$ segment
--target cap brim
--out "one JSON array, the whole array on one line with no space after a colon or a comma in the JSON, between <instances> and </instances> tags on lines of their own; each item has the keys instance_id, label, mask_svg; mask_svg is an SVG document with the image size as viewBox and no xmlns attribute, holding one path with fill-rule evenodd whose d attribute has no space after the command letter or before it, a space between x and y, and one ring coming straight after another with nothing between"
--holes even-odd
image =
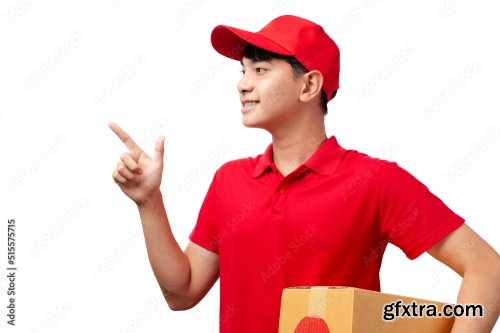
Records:
<instances>
[{"instance_id":1,"label":"cap brim","mask_svg":"<svg viewBox=\"0 0 500 333\"><path fill-rule=\"evenodd\" d=\"M223 25L218 25L213 30L211 36L211 42L214 49L222 55L235 60L242 60L244 49L249 43L255 46L271 52L283 55L291 56L292 54L290 51L261 34L247 31Z\"/></svg>"}]
</instances>

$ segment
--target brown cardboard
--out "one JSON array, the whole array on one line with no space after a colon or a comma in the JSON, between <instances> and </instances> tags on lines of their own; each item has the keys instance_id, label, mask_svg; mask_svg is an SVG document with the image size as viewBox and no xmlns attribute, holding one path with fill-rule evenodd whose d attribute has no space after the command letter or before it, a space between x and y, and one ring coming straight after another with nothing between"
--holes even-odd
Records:
<instances>
[{"instance_id":1,"label":"brown cardboard","mask_svg":"<svg viewBox=\"0 0 500 333\"><path fill-rule=\"evenodd\" d=\"M349 287L295 287L284 289L282 295L279 328L279 333L423 333L450 333L454 317L437 317L427 316L419 317L413 316L413 307L411 312L411 316L395 317L391 320L384 320L384 305L399 301L403 304L408 305L414 302L418 305L433 304L440 314L443 310L444 303L404 296L390 294ZM402 307L399 314L403 312Z\"/></svg>"}]
</instances>

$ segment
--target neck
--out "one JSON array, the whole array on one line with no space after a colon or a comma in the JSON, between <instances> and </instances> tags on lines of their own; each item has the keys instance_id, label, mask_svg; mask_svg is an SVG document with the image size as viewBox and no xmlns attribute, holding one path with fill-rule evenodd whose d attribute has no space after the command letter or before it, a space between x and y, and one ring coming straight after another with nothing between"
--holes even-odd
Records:
<instances>
[{"instance_id":1,"label":"neck","mask_svg":"<svg viewBox=\"0 0 500 333\"><path fill-rule=\"evenodd\" d=\"M321 119L309 122L295 122L296 125L283 129L279 132L272 132L273 152L273 158L276 166L283 176L286 176L303 164L318 148L327 138L324 123L324 118L322 115Z\"/></svg>"}]
</instances>

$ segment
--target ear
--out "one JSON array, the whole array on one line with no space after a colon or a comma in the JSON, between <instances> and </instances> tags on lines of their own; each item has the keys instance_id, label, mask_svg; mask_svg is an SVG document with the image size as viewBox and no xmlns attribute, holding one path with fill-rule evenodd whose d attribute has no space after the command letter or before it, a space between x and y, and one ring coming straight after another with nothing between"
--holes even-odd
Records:
<instances>
[{"instance_id":1,"label":"ear","mask_svg":"<svg viewBox=\"0 0 500 333\"><path fill-rule=\"evenodd\" d=\"M320 95L323 83L323 76L318 70L314 70L307 73L303 74L302 78L303 82L303 86L301 92L299 99L303 102L308 102L312 100L317 96Z\"/></svg>"}]
</instances>

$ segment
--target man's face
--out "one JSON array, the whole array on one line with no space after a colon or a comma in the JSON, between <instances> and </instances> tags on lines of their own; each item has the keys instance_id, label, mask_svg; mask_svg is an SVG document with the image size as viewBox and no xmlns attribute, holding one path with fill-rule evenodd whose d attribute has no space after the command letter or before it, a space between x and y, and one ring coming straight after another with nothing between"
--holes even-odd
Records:
<instances>
[{"instance_id":1,"label":"man's face","mask_svg":"<svg viewBox=\"0 0 500 333\"><path fill-rule=\"evenodd\" d=\"M247 58L243 58L241 62L243 75L239 82L237 87L240 94L242 119L244 125L248 127L256 127L265 129L272 132L279 126L282 126L292 120L294 113L298 108L300 102L299 97L302 86L302 80L295 78L291 65L284 60L279 59L275 59L268 61L263 61L253 62Z\"/></svg>"}]
</instances>

